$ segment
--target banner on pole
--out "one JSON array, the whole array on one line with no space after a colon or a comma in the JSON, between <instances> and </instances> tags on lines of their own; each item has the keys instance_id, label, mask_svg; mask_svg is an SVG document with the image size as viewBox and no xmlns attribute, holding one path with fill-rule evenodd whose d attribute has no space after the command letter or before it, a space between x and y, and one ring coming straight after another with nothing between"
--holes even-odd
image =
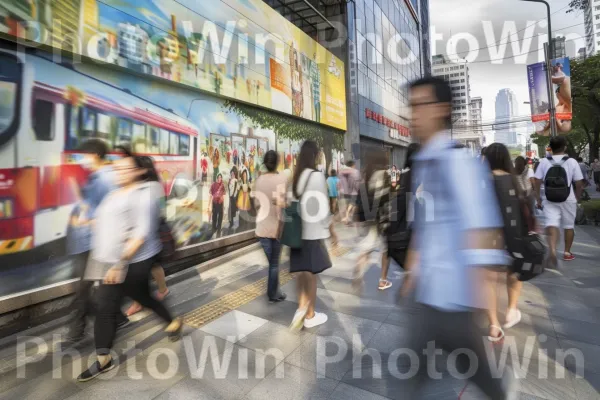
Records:
<instances>
[{"instance_id":1,"label":"banner on pole","mask_svg":"<svg viewBox=\"0 0 600 400\"><path fill-rule=\"evenodd\" d=\"M566 57L555 59L551 62L552 66L552 84L551 93L554 97L554 102L556 110L556 122L558 131L564 133L571 131L572 109L570 59ZM545 62L532 64L527 66L531 113L532 120L536 125L536 133L543 135L549 134L550 130L550 117L549 113L550 103L548 96L546 70L546 66Z\"/></svg>"}]
</instances>

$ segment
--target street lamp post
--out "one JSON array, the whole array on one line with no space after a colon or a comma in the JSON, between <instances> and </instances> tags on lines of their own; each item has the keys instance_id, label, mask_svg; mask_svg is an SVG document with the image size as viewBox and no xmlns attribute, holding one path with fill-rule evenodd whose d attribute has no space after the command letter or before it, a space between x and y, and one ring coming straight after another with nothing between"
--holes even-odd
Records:
<instances>
[{"instance_id":1,"label":"street lamp post","mask_svg":"<svg viewBox=\"0 0 600 400\"><path fill-rule=\"evenodd\" d=\"M544 48L546 68L547 89L549 101L549 123L552 137L557 136L556 119L556 112L554 98L554 94L552 88L552 67L551 62L554 57L554 47L552 35L551 14L550 4L545 0L521 0L523 1L539 3L545 4L547 10L548 32L548 43L544 43Z\"/></svg>"}]
</instances>

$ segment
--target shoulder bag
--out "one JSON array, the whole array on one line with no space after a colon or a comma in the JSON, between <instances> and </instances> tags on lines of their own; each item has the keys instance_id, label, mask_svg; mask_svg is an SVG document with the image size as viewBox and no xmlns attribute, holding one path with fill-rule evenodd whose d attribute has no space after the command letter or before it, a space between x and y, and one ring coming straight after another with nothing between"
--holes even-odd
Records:
<instances>
[{"instance_id":1,"label":"shoulder bag","mask_svg":"<svg viewBox=\"0 0 600 400\"><path fill-rule=\"evenodd\" d=\"M300 211L300 201L310 181L311 176L314 171L310 171L307 181L302 192L299 199L291 202L291 203L284 211L283 217L284 217L283 229L280 240L281 244L285 245L293 249L297 249L302 247L302 219Z\"/></svg>"}]
</instances>

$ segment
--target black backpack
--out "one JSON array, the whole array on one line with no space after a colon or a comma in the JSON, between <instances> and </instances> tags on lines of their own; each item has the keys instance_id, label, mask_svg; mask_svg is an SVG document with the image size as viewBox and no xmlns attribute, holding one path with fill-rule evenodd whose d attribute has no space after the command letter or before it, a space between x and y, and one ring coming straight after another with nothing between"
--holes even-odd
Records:
<instances>
[{"instance_id":1,"label":"black backpack","mask_svg":"<svg viewBox=\"0 0 600 400\"><path fill-rule=\"evenodd\" d=\"M566 155L558 164L550 155L548 158L552 165L547 172L544 181L545 194L548 201L557 203L561 203L566 201L570 195L571 191L571 184L568 180L567 172L562 165L570 158Z\"/></svg>"}]
</instances>

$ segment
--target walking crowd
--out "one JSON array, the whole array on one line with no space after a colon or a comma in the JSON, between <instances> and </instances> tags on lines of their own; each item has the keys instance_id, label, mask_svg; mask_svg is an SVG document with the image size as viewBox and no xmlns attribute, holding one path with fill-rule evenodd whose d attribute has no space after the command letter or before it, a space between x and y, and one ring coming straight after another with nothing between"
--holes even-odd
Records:
<instances>
[{"instance_id":1,"label":"walking crowd","mask_svg":"<svg viewBox=\"0 0 600 400\"><path fill-rule=\"evenodd\" d=\"M392 260L404 273L399 293L420 303L422 312L410 328L409 347L425 358L423 350L431 340L448 352L469 348L480 361L472 380L490 399L506 399L515 393L504 378L492 375L482 337L493 343L499 342L522 319L517 303L525 281L535 278L547 268L557 268L560 260L570 262L577 256L571 252L577 206L586 182L600 183L600 164L596 161L587 174L576 160L568 157L565 137L553 137L550 142L551 155L541 160L535 171L522 156L512 160L507 147L496 142L483 150L479 158L471 157L464 149L450 140L448 130L451 116L452 92L446 81L429 77L414 82L410 88L413 137L419 142L409 145L405 162L401 169L390 165L386 154L375 150L367 151L359 166L351 160L339 170L317 171L321 153L315 141L304 142L292 175L277 172L279 157L275 151L268 151L251 196L234 203L239 210L256 209L256 233L268 262L267 301L277 303L287 299L279 286L279 263L282 246L290 247L290 272L297 275L298 308L290 318L290 329L295 332L327 323L327 314L316 308L318 275L333 266L327 243L334 249L340 246L335 226L346 226L355 231L353 250L358 253L353 282L357 289L363 285L363 276L374 254L380 254L381 274L377 288L382 291L392 288L388 275ZM168 293L161 264L169 259L169 237L164 218L165 196L151 158L133 155L125 148L120 149L120 159L110 164L105 161L107 150L101 141L90 140L79 150L86 154L91 175L85 187L77 188L81 203L73 213L70 230L71 253L77 261L83 282L77 297L77 317L72 324L68 344L82 340L86 314L96 314L94 330L97 361L78 378L85 382L114 367L110 354L117 328L128 323L127 317L145 307L154 311L164 322L169 339L176 340L181 336L182 321L171 314L162 301ZM239 189L249 193L245 175L225 187L219 173L210 189L210 210L214 229L222 228L224 196L236 199ZM505 286L509 304L502 314L498 308L498 286ZM535 216L543 212L549 249L541 238ZM423 384L421 374L413 380L408 398L413 398ZM475 320L479 312L487 316L488 330L482 333ZM464 354L458 358L459 369L470 370L471 359ZM124 316L120 309L126 296L135 302ZM564 253L559 257L557 250L560 230L564 230ZM152 276L160 289L153 295L148 284ZM91 291L95 288L96 306L91 310Z\"/></svg>"}]
</instances>

